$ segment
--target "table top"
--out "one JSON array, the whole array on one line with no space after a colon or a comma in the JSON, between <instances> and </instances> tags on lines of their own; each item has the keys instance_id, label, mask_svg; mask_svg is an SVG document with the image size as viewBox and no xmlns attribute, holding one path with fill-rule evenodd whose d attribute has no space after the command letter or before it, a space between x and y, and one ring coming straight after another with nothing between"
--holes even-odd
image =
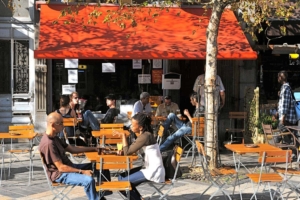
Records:
<instances>
[{"instance_id":1,"label":"table top","mask_svg":"<svg viewBox=\"0 0 300 200\"><path fill-rule=\"evenodd\" d=\"M239 154L252 153L259 153L264 151L281 150L281 149L271 145L267 144L257 144L257 147L252 148L250 147L246 147L245 144L226 144L225 147L230 150L234 152Z\"/></svg>"},{"instance_id":2,"label":"table top","mask_svg":"<svg viewBox=\"0 0 300 200\"><path fill-rule=\"evenodd\" d=\"M0 132L0 139L32 139L36 137L37 133L31 132L14 131L13 133L4 132Z\"/></svg>"},{"instance_id":3,"label":"table top","mask_svg":"<svg viewBox=\"0 0 300 200\"><path fill-rule=\"evenodd\" d=\"M120 155L98 155L98 152L85 152L86 157L92 162L100 162L100 157L111 156L122 156ZM127 157L129 157L133 160L137 160L138 158L138 156L136 155L130 155Z\"/></svg>"},{"instance_id":4,"label":"table top","mask_svg":"<svg viewBox=\"0 0 300 200\"><path fill-rule=\"evenodd\" d=\"M129 136L130 135L129 131L125 130L113 129L101 129L98 131L92 131L93 138L94 137L102 137L103 135L105 136L109 136L110 138L114 137L116 138L120 138L120 135L115 133L115 132L124 133L125 133L126 136Z\"/></svg>"}]
</instances>

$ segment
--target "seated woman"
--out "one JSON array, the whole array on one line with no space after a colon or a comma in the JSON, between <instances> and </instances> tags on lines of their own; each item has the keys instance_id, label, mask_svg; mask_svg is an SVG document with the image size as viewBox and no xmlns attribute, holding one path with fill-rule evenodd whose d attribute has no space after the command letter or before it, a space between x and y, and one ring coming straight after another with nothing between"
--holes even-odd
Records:
<instances>
[{"instance_id":1,"label":"seated woman","mask_svg":"<svg viewBox=\"0 0 300 200\"><path fill-rule=\"evenodd\" d=\"M138 113L132 117L131 122L131 130L138 135L137 139L129 147L127 141L126 136L123 132L122 136L123 146L124 155L130 155L136 152L142 148L145 154L144 161L144 168L140 167L135 168L131 170L129 176L125 173L121 174L118 179L121 180L130 180L132 186L132 190L130 191L130 195L133 199L138 200L142 198L136 187L140 184L146 181L151 181L159 183L165 181L165 170L163 165L162 158L158 145L152 131L151 124L151 118L143 113Z\"/></svg>"},{"instance_id":2,"label":"seated woman","mask_svg":"<svg viewBox=\"0 0 300 200\"><path fill-rule=\"evenodd\" d=\"M69 105L69 97L65 95L62 95L60 98L60 108L55 111L60 114L61 114L63 118L75 118L76 120L76 115L75 110L71 109ZM65 127L67 134L68 137L70 137L74 136L74 127ZM64 137L62 131L59 136L60 138Z\"/></svg>"}]
</instances>

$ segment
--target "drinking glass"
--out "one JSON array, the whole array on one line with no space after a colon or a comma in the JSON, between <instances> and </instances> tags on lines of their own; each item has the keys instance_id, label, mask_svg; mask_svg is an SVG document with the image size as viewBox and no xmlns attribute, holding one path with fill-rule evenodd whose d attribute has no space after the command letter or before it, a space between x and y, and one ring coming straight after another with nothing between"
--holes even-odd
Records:
<instances>
[{"instance_id":1,"label":"drinking glass","mask_svg":"<svg viewBox=\"0 0 300 200\"><path fill-rule=\"evenodd\" d=\"M117 143L117 150L119 151L123 149L123 144L121 143Z\"/></svg>"}]
</instances>

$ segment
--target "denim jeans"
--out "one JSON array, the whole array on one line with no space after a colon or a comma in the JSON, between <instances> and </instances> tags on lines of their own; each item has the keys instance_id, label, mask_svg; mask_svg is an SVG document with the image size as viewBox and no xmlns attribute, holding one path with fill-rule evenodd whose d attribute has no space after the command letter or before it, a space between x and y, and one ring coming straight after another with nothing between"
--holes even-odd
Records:
<instances>
[{"instance_id":1,"label":"denim jeans","mask_svg":"<svg viewBox=\"0 0 300 200\"><path fill-rule=\"evenodd\" d=\"M163 144L161 144L160 149L160 151L164 151L165 150L174 142L178 139L182 137L183 135L191 133L192 130L191 127L182 122L174 113L170 113L167 118L163 125L164 127L164 134L165 136L166 132L172 123L173 121L175 124L175 125L178 129L175 133L167 137L167 138Z\"/></svg>"},{"instance_id":2,"label":"denim jeans","mask_svg":"<svg viewBox=\"0 0 300 200\"><path fill-rule=\"evenodd\" d=\"M135 168L130 170L129 176L127 174L129 173L125 172L119 175L118 180L121 181L127 181L129 177L129 180L131 184L132 188L132 189L130 192L130 199L139 200L141 199L141 195L140 194L136 188L136 186L137 186L142 183L147 181L147 180L141 171L140 171L142 167L137 167ZM121 193L125 196L126 196L126 194L123 190Z\"/></svg>"},{"instance_id":3,"label":"denim jeans","mask_svg":"<svg viewBox=\"0 0 300 200\"><path fill-rule=\"evenodd\" d=\"M99 200L99 196L95 188L95 181L93 177L77 173L62 173L60 177L59 178L54 181L58 183L70 184L68 185L84 186L84 190L89 200ZM92 164L90 163L86 163L88 164L73 164L74 169L75 168L88 170L87 169L93 170L92 169Z\"/></svg>"},{"instance_id":4,"label":"denim jeans","mask_svg":"<svg viewBox=\"0 0 300 200\"><path fill-rule=\"evenodd\" d=\"M55 182L60 183L79 186L84 186L84 190L89 200L99 200L99 194L100 193L96 192L95 185L95 181L93 177L77 173L62 173L60 177L59 178L55 180ZM83 164L73 164L73 167L78 169L87 170L93 170L93 164L91 163L87 163ZM110 179L110 172L106 169L103 173L109 181ZM95 175L97 176L98 183L99 181L99 171L95 171ZM108 194L112 194L110 193L105 193Z\"/></svg>"},{"instance_id":5,"label":"denim jeans","mask_svg":"<svg viewBox=\"0 0 300 200\"><path fill-rule=\"evenodd\" d=\"M83 114L83 120L81 126L84 128L88 128L89 126L93 129L91 130L100 130L100 125L98 121L94 116L90 110L86 110Z\"/></svg>"}]
</instances>

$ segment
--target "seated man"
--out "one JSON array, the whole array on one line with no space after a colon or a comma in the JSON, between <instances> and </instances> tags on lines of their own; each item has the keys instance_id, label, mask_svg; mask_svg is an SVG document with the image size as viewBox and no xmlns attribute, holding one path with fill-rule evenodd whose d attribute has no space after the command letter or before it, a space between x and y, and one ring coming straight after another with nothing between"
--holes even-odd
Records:
<instances>
[{"instance_id":1,"label":"seated man","mask_svg":"<svg viewBox=\"0 0 300 200\"><path fill-rule=\"evenodd\" d=\"M138 113L145 113L149 115L151 115L152 109L150 103L149 104L150 94L147 92L142 92L140 95L140 100L135 103L133 107L133 109L132 116L133 116Z\"/></svg>"},{"instance_id":2,"label":"seated man","mask_svg":"<svg viewBox=\"0 0 300 200\"><path fill-rule=\"evenodd\" d=\"M188 110L189 109L185 109L183 114L187 116L189 120L186 124L179 119L174 113L170 113L167 118L165 122L163 123L164 129L164 134L162 135L166 135L166 132L172 123L173 121L175 124L175 125L178 129L175 133L167 137L167 139L162 143L160 147L160 151L164 151L168 149L171 144L184 135L187 134L191 133L192 129L192 118ZM193 117L197 117L199 112L198 109L198 98L197 93L192 93L190 96L190 101L192 105L196 107Z\"/></svg>"},{"instance_id":3,"label":"seated man","mask_svg":"<svg viewBox=\"0 0 300 200\"><path fill-rule=\"evenodd\" d=\"M45 163L47 167L47 173L51 181L65 184L83 186L86 194L90 200L94 200L99 199L99 195L95 189L95 181L91 174L93 174L92 167L92 163L78 164L73 164L69 159L65 153L65 151L72 153L79 153L97 151L97 147L76 147L68 145L57 137L58 133L62 131L63 127L63 118L59 113L53 112L48 115L47 120L47 125L46 134L44 134L42 138L39 146L39 150L43 155L45 159ZM110 175L108 169L102 174L110 180ZM106 200L103 196L102 200Z\"/></svg>"},{"instance_id":4,"label":"seated man","mask_svg":"<svg viewBox=\"0 0 300 200\"><path fill-rule=\"evenodd\" d=\"M109 108L106 113L104 117L101 121L101 123L110 124L110 123L114 123L115 117L117 117L120 112L116 107L116 98L114 94L109 94L109 95L105 97L106 101L106 103Z\"/></svg>"},{"instance_id":5,"label":"seated man","mask_svg":"<svg viewBox=\"0 0 300 200\"><path fill-rule=\"evenodd\" d=\"M162 116L166 117L170 114L168 113L176 113L176 110L179 110L179 108L177 104L173 102L172 103L171 96L165 96L164 99L164 103L160 104L157 108L155 117L156 116Z\"/></svg>"}]
</instances>

